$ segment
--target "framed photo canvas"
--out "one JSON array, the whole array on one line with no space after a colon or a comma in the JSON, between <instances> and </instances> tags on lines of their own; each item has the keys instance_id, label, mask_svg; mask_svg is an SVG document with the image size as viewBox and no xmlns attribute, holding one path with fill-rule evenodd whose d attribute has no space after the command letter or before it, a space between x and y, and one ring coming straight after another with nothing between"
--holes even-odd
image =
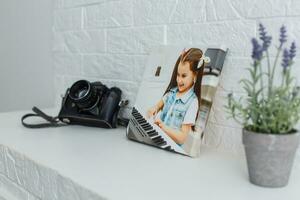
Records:
<instances>
[{"instance_id":1,"label":"framed photo canvas","mask_svg":"<svg viewBox=\"0 0 300 200\"><path fill-rule=\"evenodd\" d=\"M215 47L201 48L193 47L185 48L181 46L158 46L152 50L148 58L144 74L130 118L126 133L128 138L132 140L193 157L199 156L201 140L204 133L206 124L219 80L226 55L228 49L224 47Z\"/></svg>"}]
</instances>

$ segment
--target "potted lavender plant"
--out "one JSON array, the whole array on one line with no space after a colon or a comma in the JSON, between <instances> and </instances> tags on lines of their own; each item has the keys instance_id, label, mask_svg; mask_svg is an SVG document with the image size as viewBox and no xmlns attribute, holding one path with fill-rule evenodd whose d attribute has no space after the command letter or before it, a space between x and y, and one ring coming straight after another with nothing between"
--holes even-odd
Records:
<instances>
[{"instance_id":1,"label":"potted lavender plant","mask_svg":"<svg viewBox=\"0 0 300 200\"><path fill-rule=\"evenodd\" d=\"M300 87L296 87L296 79L291 76L291 69L296 53L296 45L293 41L289 48L284 48L287 41L286 29L283 25L280 30L279 44L274 62L272 62L269 53L272 37L268 35L264 26L259 23L259 35L260 41L254 38L252 40L253 49L252 54L252 63L248 70L250 75L250 79L242 79L240 82L248 97L238 99L234 98L232 93L228 95L228 103L226 108L231 118L232 117L243 126L243 142L245 150L248 168L250 182L260 186L271 187L282 187L287 185L289 178L296 150L299 144L299 133L295 128L300 116L300 97L299 93ZM281 67L282 65L280 81L276 75L276 84L274 80L277 65L280 58L282 58Z\"/></svg>"}]
</instances>

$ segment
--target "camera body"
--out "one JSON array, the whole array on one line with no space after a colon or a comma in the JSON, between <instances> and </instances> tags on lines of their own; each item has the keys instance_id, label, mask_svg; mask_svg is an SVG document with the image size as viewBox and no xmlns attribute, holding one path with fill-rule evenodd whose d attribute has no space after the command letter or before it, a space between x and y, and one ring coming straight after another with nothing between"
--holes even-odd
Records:
<instances>
[{"instance_id":1,"label":"camera body","mask_svg":"<svg viewBox=\"0 0 300 200\"><path fill-rule=\"evenodd\" d=\"M92 126L106 128L115 128L117 124L118 115L120 107L121 97L122 92L119 88L115 87L109 88L100 82L93 82L91 83L85 80L79 80L73 84L70 88L68 88L63 98L62 103L61 109L59 113L58 118L62 121L69 124L74 124L88 126Z\"/></svg>"}]
</instances>

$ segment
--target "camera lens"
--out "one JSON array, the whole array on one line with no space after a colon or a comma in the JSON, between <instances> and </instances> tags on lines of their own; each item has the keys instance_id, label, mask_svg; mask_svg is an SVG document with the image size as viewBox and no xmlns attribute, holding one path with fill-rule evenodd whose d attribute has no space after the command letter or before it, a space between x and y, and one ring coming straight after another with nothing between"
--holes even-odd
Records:
<instances>
[{"instance_id":1,"label":"camera lens","mask_svg":"<svg viewBox=\"0 0 300 200\"><path fill-rule=\"evenodd\" d=\"M87 81L85 80L81 80L76 82L71 86L69 94L70 99L81 109L88 109L94 106L99 100L98 98L96 89Z\"/></svg>"},{"instance_id":2,"label":"camera lens","mask_svg":"<svg viewBox=\"0 0 300 200\"><path fill-rule=\"evenodd\" d=\"M78 93L74 94L79 98L83 98L86 94L88 91L88 89L86 88L82 88L84 89L78 91Z\"/></svg>"}]
</instances>

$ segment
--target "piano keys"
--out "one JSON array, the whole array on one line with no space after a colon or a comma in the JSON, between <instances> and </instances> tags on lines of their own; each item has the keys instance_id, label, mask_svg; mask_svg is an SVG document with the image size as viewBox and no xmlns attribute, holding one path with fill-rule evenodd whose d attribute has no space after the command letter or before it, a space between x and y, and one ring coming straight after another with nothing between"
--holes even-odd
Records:
<instances>
[{"instance_id":1,"label":"piano keys","mask_svg":"<svg viewBox=\"0 0 300 200\"><path fill-rule=\"evenodd\" d=\"M174 151L182 154L186 154L182 147L180 146L176 143L165 133L155 124L149 120L144 118L142 114L140 113L138 108L134 107L132 110L131 117L129 121L129 124L127 128L127 137L130 139L136 140L140 142L144 143L171 151Z\"/></svg>"}]
</instances>

